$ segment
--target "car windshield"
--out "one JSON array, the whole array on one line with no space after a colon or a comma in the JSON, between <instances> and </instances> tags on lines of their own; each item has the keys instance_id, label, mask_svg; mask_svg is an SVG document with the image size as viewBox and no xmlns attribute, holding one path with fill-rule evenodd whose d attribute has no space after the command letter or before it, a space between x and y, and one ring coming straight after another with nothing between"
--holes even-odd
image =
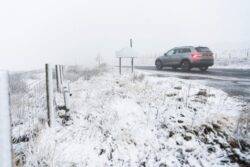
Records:
<instances>
[{"instance_id":1,"label":"car windshield","mask_svg":"<svg viewBox=\"0 0 250 167\"><path fill-rule=\"evenodd\" d=\"M210 52L209 48L205 47L196 47L195 49L199 52Z\"/></svg>"}]
</instances>

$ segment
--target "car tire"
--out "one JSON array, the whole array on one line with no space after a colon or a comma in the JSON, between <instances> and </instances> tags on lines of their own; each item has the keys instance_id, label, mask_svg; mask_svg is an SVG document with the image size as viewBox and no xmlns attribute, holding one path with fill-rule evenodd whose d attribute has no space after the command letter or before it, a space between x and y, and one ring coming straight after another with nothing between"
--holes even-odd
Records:
<instances>
[{"instance_id":1,"label":"car tire","mask_svg":"<svg viewBox=\"0 0 250 167\"><path fill-rule=\"evenodd\" d=\"M191 65L189 61L187 60L183 60L181 63L181 70L184 71L189 71L191 69Z\"/></svg>"},{"instance_id":2,"label":"car tire","mask_svg":"<svg viewBox=\"0 0 250 167\"><path fill-rule=\"evenodd\" d=\"M162 70L163 66L162 62L160 60L156 60L155 64L156 66L157 71L158 70Z\"/></svg>"},{"instance_id":3,"label":"car tire","mask_svg":"<svg viewBox=\"0 0 250 167\"><path fill-rule=\"evenodd\" d=\"M200 71L207 71L208 67L206 66L202 66L204 67L199 67Z\"/></svg>"}]
</instances>

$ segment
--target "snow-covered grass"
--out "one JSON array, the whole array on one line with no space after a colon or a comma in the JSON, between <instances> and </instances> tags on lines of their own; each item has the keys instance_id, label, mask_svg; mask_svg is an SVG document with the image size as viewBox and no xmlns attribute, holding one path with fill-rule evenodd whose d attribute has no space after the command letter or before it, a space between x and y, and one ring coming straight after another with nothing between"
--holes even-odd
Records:
<instances>
[{"instance_id":1,"label":"snow-covered grass","mask_svg":"<svg viewBox=\"0 0 250 167\"><path fill-rule=\"evenodd\" d=\"M32 142L34 137L39 134L41 129L45 127L46 119L47 119L46 110L45 85L45 73L40 71L32 71L30 72L14 72L10 74L10 108L11 112L12 132L12 140L14 151L14 160L17 166L21 165L22 160L21 159L25 157L31 149L30 148Z\"/></svg>"},{"instance_id":2,"label":"snow-covered grass","mask_svg":"<svg viewBox=\"0 0 250 167\"><path fill-rule=\"evenodd\" d=\"M136 72L133 74L126 72L121 76L113 69L109 69L108 71L100 73L87 79L83 76L71 83L71 109L67 114L68 118L62 122L64 112L58 110L57 125L53 128L41 128L39 132L32 141L14 145L14 149L20 157L25 157L25 166L139 166L238 166L238 163L244 164L249 163L249 145L242 143L244 148L240 150L239 146L234 134L237 126L237 120L242 107L242 102L234 98L219 90L201 85L193 81L189 81L173 78L174 77L164 78L150 75L146 73Z\"/></svg>"},{"instance_id":3,"label":"snow-covered grass","mask_svg":"<svg viewBox=\"0 0 250 167\"><path fill-rule=\"evenodd\" d=\"M103 72L105 72L106 68L106 64L101 64L99 67L90 69L86 68L85 68L82 66L71 66L67 67L64 73L65 79L70 81L73 82L77 80L82 77L83 78L87 80L88 80L94 76L95 76Z\"/></svg>"},{"instance_id":4,"label":"snow-covered grass","mask_svg":"<svg viewBox=\"0 0 250 167\"><path fill-rule=\"evenodd\" d=\"M250 67L250 50L248 49L229 49L225 50L218 50L214 56L215 56L215 63L214 67L219 68L234 68L249 69Z\"/></svg>"}]
</instances>

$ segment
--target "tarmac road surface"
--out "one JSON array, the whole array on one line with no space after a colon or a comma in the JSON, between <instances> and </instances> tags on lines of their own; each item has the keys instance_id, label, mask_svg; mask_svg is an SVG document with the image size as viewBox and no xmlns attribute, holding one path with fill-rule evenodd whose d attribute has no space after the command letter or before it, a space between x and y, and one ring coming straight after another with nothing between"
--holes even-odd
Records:
<instances>
[{"instance_id":1,"label":"tarmac road surface","mask_svg":"<svg viewBox=\"0 0 250 167\"><path fill-rule=\"evenodd\" d=\"M135 68L139 70L144 70L152 72L152 75L155 75L161 77L166 77L173 76L184 79L193 80L197 80L206 85L209 86L221 89L227 93L231 96L237 96L242 99L248 103L250 103L250 69L241 69L219 68L211 68L207 70L209 71L203 72L202 72L197 69L193 69L189 72L183 72L180 70L173 70L169 68L168 68L158 71L155 68L155 66L136 66Z\"/></svg>"}]
</instances>

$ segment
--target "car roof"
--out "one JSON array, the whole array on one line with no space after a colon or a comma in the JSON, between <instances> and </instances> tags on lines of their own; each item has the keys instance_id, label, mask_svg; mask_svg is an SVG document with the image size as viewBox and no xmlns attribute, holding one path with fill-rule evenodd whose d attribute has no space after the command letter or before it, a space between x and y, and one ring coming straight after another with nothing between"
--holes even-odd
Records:
<instances>
[{"instance_id":1,"label":"car roof","mask_svg":"<svg viewBox=\"0 0 250 167\"><path fill-rule=\"evenodd\" d=\"M173 48L174 49L187 48L194 48L194 46L182 46Z\"/></svg>"}]
</instances>

